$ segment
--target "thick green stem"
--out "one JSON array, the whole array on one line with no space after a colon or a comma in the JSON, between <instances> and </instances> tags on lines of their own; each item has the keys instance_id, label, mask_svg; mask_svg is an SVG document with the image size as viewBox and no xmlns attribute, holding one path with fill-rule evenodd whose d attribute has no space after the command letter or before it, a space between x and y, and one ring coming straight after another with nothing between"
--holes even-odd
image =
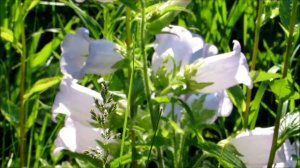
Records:
<instances>
[{"instance_id":1,"label":"thick green stem","mask_svg":"<svg viewBox=\"0 0 300 168\"><path fill-rule=\"evenodd\" d=\"M255 70L256 60L258 48L259 37L260 33L261 22L262 12L263 4L263 0L261 0L259 1L257 17L257 22L255 30L254 44L253 49L251 64L250 69L251 71ZM244 126L243 124L244 129L247 129L248 125L248 121L250 106L252 94L252 90L248 88L247 90L246 99L246 108L244 114Z\"/></svg>"},{"instance_id":2,"label":"thick green stem","mask_svg":"<svg viewBox=\"0 0 300 168\"><path fill-rule=\"evenodd\" d=\"M132 103L131 99L132 99L133 82L134 72L134 56L133 56L131 61L132 63L130 67L130 77L128 94L127 101L127 105L125 113L123 126L122 137L120 153L120 157L124 156L123 155L125 143L125 139L126 135L127 125L129 113L131 109ZM128 7L126 10L126 31L127 37L126 41L127 47L127 55L130 56L131 56L131 47L130 49L131 41L131 11Z\"/></svg>"},{"instance_id":3,"label":"thick green stem","mask_svg":"<svg viewBox=\"0 0 300 168\"><path fill-rule=\"evenodd\" d=\"M286 78L289 67L290 59L291 52L293 39L294 27L296 21L297 7L297 0L293 0L293 5L290 19L291 18L289 26L289 33L287 41L286 55L285 55L283 68L282 77L283 79ZM277 109L277 113L275 123L274 133L273 136L272 145L269 157L268 166L266 167L271 168L272 168L276 152L277 147L277 143L279 132L280 121L281 117L282 109L284 101L280 97L279 103Z\"/></svg>"}]
</instances>

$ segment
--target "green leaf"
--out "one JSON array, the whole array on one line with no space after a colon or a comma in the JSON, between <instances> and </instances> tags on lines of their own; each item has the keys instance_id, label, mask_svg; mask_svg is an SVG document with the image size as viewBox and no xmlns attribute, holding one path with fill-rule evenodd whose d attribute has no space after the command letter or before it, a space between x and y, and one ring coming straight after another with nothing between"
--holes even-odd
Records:
<instances>
[{"instance_id":1,"label":"green leaf","mask_svg":"<svg viewBox=\"0 0 300 168\"><path fill-rule=\"evenodd\" d=\"M153 8L157 10L153 10L152 15L155 16L150 19L148 19L148 21L146 25L146 29L148 33L155 34L159 33L161 30L163 28L169 25L179 13L181 11L189 11L185 9L184 9L190 2L190 0L180 0L174 1L175 0L170 0L166 2L161 4L156 4L155 7L150 7L148 8ZM187 12L191 14L193 12ZM193 15L191 16L195 18ZM145 9L148 10L150 9Z\"/></svg>"},{"instance_id":2,"label":"green leaf","mask_svg":"<svg viewBox=\"0 0 300 168\"><path fill-rule=\"evenodd\" d=\"M183 128L182 130L179 126L178 126L176 122L170 119L169 118L168 122L172 128L173 128L176 133L180 134L184 134Z\"/></svg>"},{"instance_id":3,"label":"green leaf","mask_svg":"<svg viewBox=\"0 0 300 168\"><path fill-rule=\"evenodd\" d=\"M260 105L262 101L262 99L266 90L267 90L269 83L269 81L265 81L260 84L258 89L255 95L254 99L251 104L250 111L249 121L250 123L250 129L254 129L256 124L256 122L260 108Z\"/></svg>"},{"instance_id":4,"label":"green leaf","mask_svg":"<svg viewBox=\"0 0 300 168\"><path fill-rule=\"evenodd\" d=\"M279 3L280 5L279 1L267 0L269 1L265 1L265 4L263 6L264 10L263 8L263 13L261 17L262 24L260 25L263 25L269 21L270 20L278 16L279 14Z\"/></svg>"},{"instance_id":5,"label":"green leaf","mask_svg":"<svg viewBox=\"0 0 300 168\"><path fill-rule=\"evenodd\" d=\"M171 99L170 97L164 96L158 96L160 97L155 97L153 100L158 103L169 103Z\"/></svg>"},{"instance_id":6,"label":"green leaf","mask_svg":"<svg viewBox=\"0 0 300 168\"><path fill-rule=\"evenodd\" d=\"M296 22L294 26L297 27L299 27L300 19L300 2L295 0L296 4L293 4L293 0L281 0L280 2L279 11L279 15L283 26L288 30L288 29L290 25L291 17L290 18L293 5L296 5L297 7L297 9Z\"/></svg>"},{"instance_id":7,"label":"green leaf","mask_svg":"<svg viewBox=\"0 0 300 168\"><path fill-rule=\"evenodd\" d=\"M291 112L287 113L281 120L280 125L279 131L280 129L280 142L279 144L284 142L286 139L297 136L300 136L300 112L298 111L296 112Z\"/></svg>"},{"instance_id":8,"label":"green leaf","mask_svg":"<svg viewBox=\"0 0 300 168\"><path fill-rule=\"evenodd\" d=\"M110 163L110 167L113 168L117 168L121 166L119 165L124 165L130 163L132 160L132 153L130 153L132 152L128 153L125 155L124 155L121 157L115 159Z\"/></svg>"},{"instance_id":9,"label":"green leaf","mask_svg":"<svg viewBox=\"0 0 300 168\"><path fill-rule=\"evenodd\" d=\"M140 9L137 7L135 2L131 0L118 0L128 7L133 10L137 12L140 12Z\"/></svg>"},{"instance_id":10,"label":"green leaf","mask_svg":"<svg viewBox=\"0 0 300 168\"><path fill-rule=\"evenodd\" d=\"M86 13L86 12L81 9L75 4L71 1L68 1L62 0L66 5L73 9L80 18L86 27L90 30L93 37L95 38L99 37L99 33L101 29L101 27L97 21L92 17Z\"/></svg>"},{"instance_id":11,"label":"green leaf","mask_svg":"<svg viewBox=\"0 0 300 168\"><path fill-rule=\"evenodd\" d=\"M0 107L0 111L3 116L12 126L17 127L18 127L19 121L19 109L17 105L11 101L7 99L2 97L0 100L1 100Z\"/></svg>"},{"instance_id":12,"label":"green leaf","mask_svg":"<svg viewBox=\"0 0 300 168\"><path fill-rule=\"evenodd\" d=\"M226 148L226 146L224 147L223 148L214 143L210 142L202 142L196 145L205 152L207 153L207 155L214 157L219 161L222 166L227 167L231 167L246 168L246 167L242 161L237 157L238 153L234 153L232 152L232 148Z\"/></svg>"},{"instance_id":13,"label":"green leaf","mask_svg":"<svg viewBox=\"0 0 300 168\"><path fill-rule=\"evenodd\" d=\"M104 164L103 164L101 160L96 160L98 159L92 158L92 157L85 154L71 152L67 150L63 150L63 153L67 154L68 156L82 160L90 164L85 165L88 166L103 167Z\"/></svg>"},{"instance_id":14,"label":"green leaf","mask_svg":"<svg viewBox=\"0 0 300 168\"><path fill-rule=\"evenodd\" d=\"M28 118L27 119L26 124L26 128L27 130L33 126L36 121L39 109L39 104L40 106L39 99L36 99L34 103L33 108L32 107L31 112Z\"/></svg>"},{"instance_id":15,"label":"green leaf","mask_svg":"<svg viewBox=\"0 0 300 168\"><path fill-rule=\"evenodd\" d=\"M230 98L233 103L238 109L239 112L245 111L246 104L245 103L245 97L242 90L240 86L235 86L233 87L232 87L228 89L227 88L227 92Z\"/></svg>"},{"instance_id":16,"label":"green leaf","mask_svg":"<svg viewBox=\"0 0 300 168\"><path fill-rule=\"evenodd\" d=\"M252 78L254 83L262 81L270 80L271 79L280 78L281 76L281 74L268 72L262 71L251 71L250 73L250 77Z\"/></svg>"},{"instance_id":17,"label":"green leaf","mask_svg":"<svg viewBox=\"0 0 300 168\"><path fill-rule=\"evenodd\" d=\"M57 77L53 77L41 79L36 82L28 92L24 95L24 99L26 100L27 99L33 94L37 92L40 92L45 90L55 85L60 82L60 79L61 81L62 77L55 76Z\"/></svg>"},{"instance_id":18,"label":"green leaf","mask_svg":"<svg viewBox=\"0 0 300 168\"><path fill-rule=\"evenodd\" d=\"M58 38L53 38L50 42L45 45L37 54L35 54L32 60L30 65L31 65L32 68L36 68L37 67L45 64L48 59L51 55L54 49L55 50L60 44L61 40Z\"/></svg>"},{"instance_id":19,"label":"green leaf","mask_svg":"<svg viewBox=\"0 0 300 168\"><path fill-rule=\"evenodd\" d=\"M288 78L284 78L286 79L281 79L273 81L270 84L271 91L277 96L281 99L283 100L292 99L298 99L300 98L300 94L299 92L295 92L294 87L291 81L288 80Z\"/></svg>"}]
</instances>

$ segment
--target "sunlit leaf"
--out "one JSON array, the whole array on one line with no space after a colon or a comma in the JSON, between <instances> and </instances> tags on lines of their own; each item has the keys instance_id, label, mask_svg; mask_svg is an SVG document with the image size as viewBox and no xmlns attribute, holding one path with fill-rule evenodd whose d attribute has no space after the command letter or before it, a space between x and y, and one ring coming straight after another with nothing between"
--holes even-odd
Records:
<instances>
[{"instance_id":1,"label":"sunlit leaf","mask_svg":"<svg viewBox=\"0 0 300 168\"><path fill-rule=\"evenodd\" d=\"M298 99L300 98L300 94L299 92L295 92L293 84L286 78L284 79L276 80L271 82L270 85L271 91L277 96L281 99L285 100L290 99Z\"/></svg>"},{"instance_id":2,"label":"sunlit leaf","mask_svg":"<svg viewBox=\"0 0 300 168\"><path fill-rule=\"evenodd\" d=\"M210 142L202 142L197 145L198 147L207 153L207 155L214 157L220 162L222 166L227 167L231 167L246 168L246 167L242 161L237 157L238 153L234 154L231 149L232 148L221 147L214 143Z\"/></svg>"},{"instance_id":3,"label":"sunlit leaf","mask_svg":"<svg viewBox=\"0 0 300 168\"><path fill-rule=\"evenodd\" d=\"M274 73L262 71L251 71L250 73L250 77L252 78L254 83L257 82L268 80L278 78L282 77L281 76L281 75L277 73Z\"/></svg>"},{"instance_id":4,"label":"sunlit leaf","mask_svg":"<svg viewBox=\"0 0 300 168\"><path fill-rule=\"evenodd\" d=\"M25 99L27 99L33 94L37 92L40 92L45 90L59 83L62 78L63 77L59 77L55 76L57 77L53 77L41 79L36 82L32 87L24 96Z\"/></svg>"}]
</instances>

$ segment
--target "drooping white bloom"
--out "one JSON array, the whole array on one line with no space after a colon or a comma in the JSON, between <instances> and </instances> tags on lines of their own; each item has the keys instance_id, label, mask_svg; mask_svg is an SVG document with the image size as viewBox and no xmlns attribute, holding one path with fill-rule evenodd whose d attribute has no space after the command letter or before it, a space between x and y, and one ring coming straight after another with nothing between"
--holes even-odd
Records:
<instances>
[{"instance_id":1,"label":"drooping white bloom","mask_svg":"<svg viewBox=\"0 0 300 168\"><path fill-rule=\"evenodd\" d=\"M198 91L201 93L209 93L220 92L222 90L241 83L245 84L249 87L252 87L252 81L248 74L249 71L245 56L241 51L241 47L238 41L234 40L234 46L232 52L216 55L217 51L216 47L210 44L206 44L200 36L193 34L184 28L179 26L170 26L163 29L162 32L167 32L164 34L160 34L156 36L156 40L154 46L155 51L152 60L152 64L154 72L157 72L163 61L168 55L173 56L179 66L180 71L183 71L185 64L200 64L199 68L196 74L191 78L200 83L212 83L212 84ZM166 65L168 70L172 70L172 63L170 60Z\"/></svg>"},{"instance_id":2,"label":"drooping white bloom","mask_svg":"<svg viewBox=\"0 0 300 168\"><path fill-rule=\"evenodd\" d=\"M93 149L94 149L99 146L96 140L104 140L102 139L101 138L101 133L103 133L103 129L95 128L91 126L87 126L82 124L82 123L72 119L70 117L66 117L65 121L65 125L59 132L57 138L56 138L54 143L55 145L54 154L58 155L60 151L64 149L74 152L78 152L81 153L88 150Z\"/></svg>"},{"instance_id":3,"label":"drooping white bloom","mask_svg":"<svg viewBox=\"0 0 300 168\"><path fill-rule=\"evenodd\" d=\"M186 101L191 105L195 101L199 99L203 96L205 96L203 107L204 111L202 112L208 113L205 109L215 111L215 115L206 122L211 124L218 116L227 116L231 113L233 105L224 89L240 83L245 83L249 86L253 85L248 74L248 68L247 63L241 61L246 61L244 55L240 52L231 60L225 59L222 57L230 54L216 55L218 51L217 47L211 44L205 42L201 36L192 33L180 26L170 26L164 28L161 34L157 35L154 45L155 51L152 58L152 66L154 73L156 73L167 56L172 56L177 64L181 74L183 74L184 68L185 65L200 61L203 61L194 79L196 82L211 82L215 83L198 91L205 94L197 94L185 95L181 98ZM229 69L221 73L217 71L224 65L230 64L233 61L238 62L229 67L227 66ZM173 63L169 60L166 64L166 68L171 72L173 69ZM175 108L177 116L180 116L180 108ZM170 105L167 105L166 113L171 110ZM215 68L208 72L209 68L215 66ZM239 77L238 83L237 81L232 79ZM217 61L211 61L217 58ZM232 71L232 74L228 73ZM238 50L236 46L236 50Z\"/></svg>"},{"instance_id":4,"label":"drooping white bloom","mask_svg":"<svg viewBox=\"0 0 300 168\"><path fill-rule=\"evenodd\" d=\"M233 108L233 105L226 92L227 91L221 91L223 92L219 92L208 94L194 94L188 95L187 102L190 106L194 104L192 103L198 103L197 99L198 100L202 98L203 95L205 98L202 105L202 110L200 115L206 116L210 117L203 121L201 121L211 125L218 117L226 117L230 115ZM213 113L211 114L204 114L206 113Z\"/></svg>"},{"instance_id":5,"label":"drooping white bloom","mask_svg":"<svg viewBox=\"0 0 300 168\"><path fill-rule=\"evenodd\" d=\"M76 80L72 79L73 78L66 77L61 81L60 85L60 89L58 93L56 95L52 109L52 117L54 121L58 113L65 114L67 118L68 117L87 126L90 126L90 122L92 121L90 111L92 110L96 111L95 104L95 99L98 99L99 103L103 101L101 95L97 92L85 87L78 84Z\"/></svg>"},{"instance_id":6,"label":"drooping white bloom","mask_svg":"<svg viewBox=\"0 0 300 168\"><path fill-rule=\"evenodd\" d=\"M80 72L86 61L89 53L89 41L90 41L89 37L89 33L87 29L83 28L79 28L78 30L77 28L76 34L67 34L64 38L61 44L62 56L61 54L60 65L61 71L64 75L65 76L70 76L76 78L82 77L83 76Z\"/></svg>"},{"instance_id":7,"label":"drooping white bloom","mask_svg":"<svg viewBox=\"0 0 300 168\"><path fill-rule=\"evenodd\" d=\"M241 51L241 47L238 41L234 40L233 51L228 53L216 55L217 56L212 56L205 58L201 58L195 61L197 64L197 61L201 62L200 67L197 72L195 76L192 77L192 79L200 83L203 82L212 82L213 84L203 88L199 92L206 93L217 92L235 85L243 83L244 84L251 88L252 86L252 80L248 74L249 70L246 59L244 55Z\"/></svg>"},{"instance_id":8,"label":"drooping white bloom","mask_svg":"<svg viewBox=\"0 0 300 168\"><path fill-rule=\"evenodd\" d=\"M89 50L89 54L88 58L84 67L82 68L81 73L92 74L107 74L112 72L113 70L112 66L117 62L121 60L121 56L115 51L119 49L119 46L112 42L107 40L94 40L90 42Z\"/></svg>"},{"instance_id":9,"label":"drooping white bloom","mask_svg":"<svg viewBox=\"0 0 300 168\"><path fill-rule=\"evenodd\" d=\"M60 61L61 70L64 76L70 76L74 78L82 78L86 74L92 73L97 74L107 74L113 72L113 68L112 67L114 64L122 59L121 55L117 51L120 47L116 44L108 40L93 40L89 38L89 31L84 28L80 28L76 30L76 34L67 34L62 42L61 46L62 50L62 55Z\"/></svg>"},{"instance_id":10,"label":"drooping white bloom","mask_svg":"<svg viewBox=\"0 0 300 168\"><path fill-rule=\"evenodd\" d=\"M274 127L270 127L268 128L256 128L251 131L247 131L243 132L230 141L242 155L241 159L247 167L252 168L261 168L266 167L268 161L271 148L273 135L274 131ZM277 150L274 163L275 167L279 168L290 167L294 167L295 163L292 159L292 147L289 141L290 140L286 140L284 144Z\"/></svg>"}]
</instances>

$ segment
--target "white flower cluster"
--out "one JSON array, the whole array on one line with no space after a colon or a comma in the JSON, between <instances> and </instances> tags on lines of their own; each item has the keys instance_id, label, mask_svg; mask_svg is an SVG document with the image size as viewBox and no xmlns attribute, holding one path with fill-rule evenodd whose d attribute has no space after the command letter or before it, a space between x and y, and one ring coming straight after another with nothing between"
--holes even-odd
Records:
<instances>
[{"instance_id":1,"label":"white flower cluster","mask_svg":"<svg viewBox=\"0 0 300 168\"><path fill-rule=\"evenodd\" d=\"M157 35L154 47L155 50L152 61L152 65L154 72L157 72L163 62L169 55L173 56L182 74L184 70L185 65L196 64L200 62L200 66L192 79L199 83L204 82L211 82L212 84L199 90L197 93L181 96L190 106L192 104L203 96L205 96L205 100L203 105L203 109L213 110L217 112L214 117L213 117L206 122L210 123L214 122L218 116L227 116L231 113L233 106L225 90L226 89L232 86L242 83L251 88L252 86L252 81L248 74L249 70L245 56L241 51L241 47L238 41L234 40L234 44L232 52L217 55L218 51L217 47L205 42L201 36L192 33L183 27L177 26L170 26L163 29L161 34ZM168 71L172 71L173 69L172 61L170 59L166 64ZM176 108L176 112L177 116L180 116L180 108ZM167 113L169 109L169 106L167 106Z\"/></svg>"},{"instance_id":2,"label":"white flower cluster","mask_svg":"<svg viewBox=\"0 0 300 168\"><path fill-rule=\"evenodd\" d=\"M57 154L63 149L67 149L73 152L83 152L91 149L95 149L98 145L96 140L104 140L102 136L104 129L94 128L90 124L92 121L90 111L92 110L96 111L95 104L95 97L101 103L103 100L100 93L78 84L77 79L81 78L86 74L92 73L95 74L108 74L114 71L112 67L114 64L122 59L121 55L118 52L119 46L111 41L102 39L100 40L94 40L90 39L88 30L84 28L79 28L76 32L76 34L67 34L61 44L62 54L60 61L60 66L64 77L60 84L60 89L55 98L52 110L53 120L56 121L56 117L59 113L65 115L65 126L60 131L55 141L55 148L54 153Z\"/></svg>"}]
</instances>

